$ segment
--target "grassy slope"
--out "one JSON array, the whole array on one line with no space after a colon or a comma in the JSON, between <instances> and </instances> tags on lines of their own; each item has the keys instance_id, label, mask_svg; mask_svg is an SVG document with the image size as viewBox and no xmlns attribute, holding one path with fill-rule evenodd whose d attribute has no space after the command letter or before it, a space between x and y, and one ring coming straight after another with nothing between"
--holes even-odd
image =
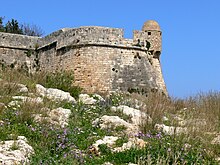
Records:
<instances>
[{"instance_id":1,"label":"grassy slope","mask_svg":"<svg viewBox=\"0 0 220 165\"><path fill-rule=\"evenodd\" d=\"M17 95L21 95L17 89L16 83L20 83L27 85L30 92L35 93L34 87L37 82L47 87L56 87L71 92L76 98L81 89L69 85L73 79L72 75L68 73L64 73L50 74L46 73L39 75L30 76L14 71L0 71L0 89L1 103L5 103L6 107L0 105L0 121L4 121L0 128L0 140L3 141L23 135L27 138L30 144L34 148L35 152L31 159L32 164L95 164L102 164L109 161L115 164L125 164L131 162L141 164L217 164L213 158L220 156L220 146L209 144L214 137L216 132L220 132L220 93L216 92L212 92L207 94L201 94L184 100L176 99L168 99L158 95L152 95L147 98L139 95L113 95L107 99L106 103L94 105L93 107L84 105L81 102L74 106L64 102L58 103L44 99L44 105L35 105L28 103L21 104L21 107L11 106L7 106L12 99L11 97ZM108 147L102 147L102 153L100 157L94 155L89 153L89 148L96 140L100 139L106 135L115 135L125 137L125 135L121 129L113 130L115 129L102 130L92 127L92 121L97 118L105 114L110 115L117 115L125 119L130 118L118 112L110 112L110 106L123 104L131 106L134 105L134 97L147 105L139 108L150 115L153 120L152 124L147 123L143 123L141 132L138 136L148 142L147 146L142 149L138 149L134 148L120 153L110 153ZM72 112L70 119L69 126L65 129L56 128L45 123L40 124L33 121L32 113L40 113L43 107L47 107L51 109L58 107L69 108ZM187 121L191 121L186 124L190 132L186 135L175 135L169 136L155 130L153 124L160 123L164 123L168 125L180 126L176 119L177 115ZM205 121L195 129L195 121ZM169 119L165 121L161 120L164 115ZM15 84L8 85L6 82L15 82Z\"/></svg>"}]
</instances>

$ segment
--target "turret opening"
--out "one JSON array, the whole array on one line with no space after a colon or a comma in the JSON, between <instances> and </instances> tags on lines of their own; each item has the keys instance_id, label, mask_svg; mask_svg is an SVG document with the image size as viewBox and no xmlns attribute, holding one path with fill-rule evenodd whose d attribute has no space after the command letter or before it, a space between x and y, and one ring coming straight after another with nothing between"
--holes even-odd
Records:
<instances>
[{"instance_id":1,"label":"turret opening","mask_svg":"<svg viewBox=\"0 0 220 165\"><path fill-rule=\"evenodd\" d=\"M156 51L154 54L154 58L159 58L161 53L161 51Z\"/></svg>"}]
</instances>

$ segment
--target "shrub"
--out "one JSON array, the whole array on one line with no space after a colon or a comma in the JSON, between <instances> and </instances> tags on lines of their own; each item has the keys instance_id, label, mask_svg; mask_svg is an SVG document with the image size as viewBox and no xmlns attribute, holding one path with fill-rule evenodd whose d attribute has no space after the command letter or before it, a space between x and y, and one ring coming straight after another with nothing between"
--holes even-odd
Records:
<instances>
[{"instance_id":1,"label":"shrub","mask_svg":"<svg viewBox=\"0 0 220 165\"><path fill-rule=\"evenodd\" d=\"M74 77L73 73L69 72L70 71L66 71L58 72L58 71L54 73L47 73L45 77L45 80L42 85L43 85L48 88L56 88L70 93L73 97L78 98L79 95L82 89L79 87L73 86Z\"/></svg>"}]
</instances>

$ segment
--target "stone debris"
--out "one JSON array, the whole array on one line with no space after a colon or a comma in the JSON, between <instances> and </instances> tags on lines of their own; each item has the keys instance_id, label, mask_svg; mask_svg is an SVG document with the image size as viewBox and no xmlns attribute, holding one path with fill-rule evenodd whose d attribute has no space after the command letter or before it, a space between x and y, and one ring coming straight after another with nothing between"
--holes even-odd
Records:
<instances>
[{"instance_id":1,"label":"stone debris","mask_svg":"<svg viewBox=\"0 0 220 165\"><path fill-rule=\"evenodd\" d=\"M145 147L146 143L144 140L136 138L137 137L133 138L129 138L128 141L129 142L123 143L124 144L120 147L115 147L115 145L116 141L120 138L119 137L111 136L106 136L102 139L97 140L90 148L89 151L90 154L94 154L98 156L100 155L99 149L99 145L104 144L105 144L110 148L112 152L120 152L131 149L133 147L141 148Z\"/></svg>"},{"instance_id":2,"label":"stone debris","mask_svg":"<svg viewBox=\"0 0 220 165\"><path fill-rule=\"evenodd\" d=\"M105 101L101 96L97 94L93 94L91 98L88 94L80 94L79 97L79 101L83 103L84 104L89 105L93 105L100 101Z\"/></svg>"},{"instance_id":3,"label":"stone debris","mask_svg":"<svg viewBox=\"0 0 220 165\"><path fill-rule=\"evenodd\" d=\"M83 104L92 105L96 103L98 101L92 97L91 97L87 94L80 94L79 97L79 101L83 103Z\"/></svg>"},{"instance_id":4,"label":"stone debris","mask_svg":"<svg viewBox=\"0 0 220 165\"><path fill-rule=\"evenodd\" d=\"M182 134L184 133L185 135L188 131L187 128L183 127L165 126L167 125L161 124L157 124L155 125L155 129L157 129L159 131L161 131L167 135L171 135L178 134L176 135Z\"/></svg>"},{"instance_id":5,"label":"stone debris","mask_svg":"<svg viewBox=\"0 0 220 165\"><path fill-rule=\"evenodd\" d=\"M0 103L0 109L4 109L7 108L5 104L1 102Z\"/></svg>"},{"instance_id":6,"label":"stone debris","mask_svg":"<svg viewBox=\"0 0 220 165\"><path fill-rule=\"evenodd\" d=\"M19 92L22 93L28 93L29 90L28 89L26 85L22 84L17 84L18 89L19 87Z\"/></svg>"},{"instance_id":7,"label":"stone debris","mask_svg":"<svg viewBox=\"0 0 220 165\"><path fill-rule=\"evenodd\" d=\"M95 119L92 123L94 125L92 126L100 127L102 129L115 128L119 126L124 126L125 128L125 130L128 135L132 135L136 133L137 131L138 133L138 126L137 126L133 124L129 123L117 116L109 116L105 115L100 118Z\"/></svg>"},{"instance_id":8,"label":"stone debris","mask_svg":"<svg viewBox=\"0 0 220 165\"><path fill-rule=\"evenodd\" d=\"M49 123L54 125L59 126L62 128L66 128L64 127L68 126L68 122L70 114L71 114L71 110L69 109L65 109L60 107L55 109L54 109L50 111L50 110L45 108L44 110L46 111L46 116L41 114L35 114L34 116L34 120L37 122L47 121Z\"/></svg>"},{"instance_id":9,"label":"stone debris","mask_svg":"<svg viewBox=\"0 0 220 165\"><path fill-rule=\"evenodd\" d=\"M105 99L101 96L97 94L94 94L91 96L99 101L105 101Z\"/></svg>"},{"instance_id":10,"label":"stone debris","mask_svg":"<svg viewBox=\"0 0 220 165\"><path fill-rule=\"evenodd\" d=\"M131 149L133 146L133 148L138 147L136 148L141 148L145 147L147 142L144 141L144 140L136 138L129 138L127 143L123 143L122 147L117 147L112 149L113 152L123 152L123 151Z\"/></svg>"},{"instance_id":11,"label":"stone debris","mask_svg":"<svg viewBox=\"0 0 220 165\"><path fill-rule=\"evenodd\" d=\"M71 96L69 92L65 92L61 90L52 88L46 88L39 84L36 84L36 90L37 94L38 94L43 97L45 97L52 100L59 101L65 101L75 104L76 102L76 100Z\"/></svg>"},{"instance_id":12,"label":"stone debris","mask_svg":"<svg viewBox=\"0 0 220 165\"><path fill-rule=\"evenodd\" d=\"M114 143L115 145L116 140L118 140L118 137L112 136L105 136L104 138L96 141L92 146L96 148L97 151L99 151L99 147L98 146L102 144L105 144L109 147L113 147Z\"/></svg>"},{"instance_id":13,"label":"stone debris","mask_svg":"<svg viewBox=\"0 0 220 165\"><path fill-rule=\"evenodd\" d=\"M121 105L117 107L112 107L111 110L114 111L122 111L122 113L124 113L126 115L131 116L132 123L136 125L140 125L141 123L142 122L147 120L149 124L150 122L151 124L152 120L146 113L142 112L139 110L123 105Z\"/></svg>"},{"instance_id":14,"label":"stone debris","mask_svg":"<svg viewBox=\"0 0 220 165\"><path fill-rule=\"evenodd\" d=\"M106 162L102 165L113 165L113 164L109 162Z\"/></svg>"},{"instance_id":15,"label":"stone debris","mask_svg":"<svg viewBox=\"0 0 220 165\"><path fill-rule=\"evenodd\" d=\"M10 165L25 164L29 164L29 157L32 155L30 154L34 154L34 152L33 148L29 145L27 143L27 139L23 136L18 136L17 140L13 140L3 141L0 142L0 164L5 165Z\"/></svg>"},{"instance_id":16,"label":"stone debris","mask_svg":"<svg viewBox=\"0 0 220 165\"><path fill-rule=\"evenodd\" d=\"M220 144L220 134L218 134L211 142L211 144Z\"/></svg>"}]
</instances>

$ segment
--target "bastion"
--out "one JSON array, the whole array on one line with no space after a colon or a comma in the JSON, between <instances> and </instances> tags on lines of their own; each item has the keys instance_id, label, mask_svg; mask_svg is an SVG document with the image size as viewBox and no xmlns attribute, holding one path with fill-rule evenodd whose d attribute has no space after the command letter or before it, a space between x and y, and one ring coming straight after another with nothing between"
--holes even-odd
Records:
<instances>
[{"instance_id":1,"label":"bastion","mask_svg":"<svg viewBox=\"0 0 220 165\"><path fill-rule=\"evenodd\" d=\"M42 71L49 71L53 72L59 70L67 70L73 72L75 78L74 85L80 86L85 92L92 93L104 93L121 91L136 92L144 94L150 91L160 91L167 95L166 88L162 74L160 62L161 46L161 38L162 33L159 24L155 21L151 20L144 23L141 31L135 30L133 32L133 39L127 39L123 37L124 34L123 29L115 28L92 26L88 26L76 28L64 28L44 37L34 37L22 35L5 33L0 33L0 63L2 67L7 67L23 69L30 73Z\"/></svg>"}]
</instances>

